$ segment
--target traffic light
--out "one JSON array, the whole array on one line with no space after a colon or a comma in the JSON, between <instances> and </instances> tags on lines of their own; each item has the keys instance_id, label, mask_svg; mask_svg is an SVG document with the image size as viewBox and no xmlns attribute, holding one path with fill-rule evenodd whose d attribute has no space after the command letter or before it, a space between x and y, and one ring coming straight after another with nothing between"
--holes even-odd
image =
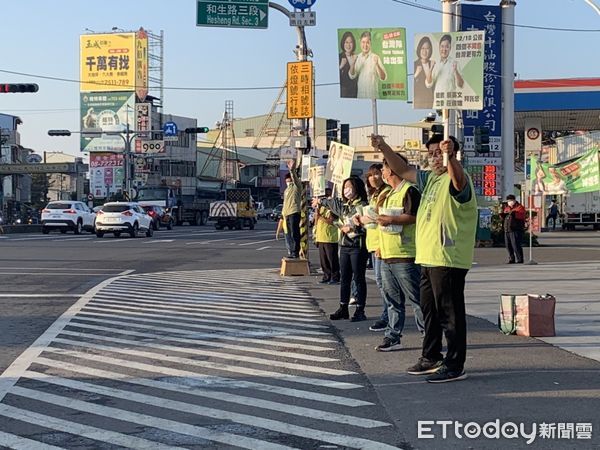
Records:
<instances>
[{"instance_id":1,"label":"traffic light","mask_svg":"<svg viewBox=\"0 0 600 450\"><path fill-rule=\"evenodd\" d=\"M332 141L338 141L339 120L333 119L326 119L326 147L328 150Z\"/></svg>"},{"instance_id":2,"label":"traffic light","mask_svg":"<svg viewBox=\"0 0 600 450\"><path fill-rule=\"evenodd\" d=\"M481 126L477 126L474 130L474 138L475 152L478 154L485 154L490 152L490 142L489 127Z\"/></svg>"},{"instance_id":3,"label":"traffic light","mask_svg":"<svg viewBox=\"0 0 600 450\"><path fill-rule=\"evenodd\" d=\"M36 84L6 84L2 83L4 84L0 84L0 93L34 93L39 90L39 86Z\"/></svg>"},{"instance_id":4,"label":"traffic light","mask_svg":"<svg viewBox=\"0 0 600 450\"><path fill-rule=\"evenodd\" d=\"M207 133L209 132L209 128L207 127L194 127L190 128L186 128L185 130L185 133L189 134L200 133Z\"/></svg>"},{"instance_id":5,"label":"traffic light","mask_svg":"<svg viewBox=\"0 0 600 450\"><path fill-rule=\"evenodd\" d=\"M71 136L71 131L67 130L49 130L48 133L49 136Z\"/></svg>"},{"instance_id":6,"label":"traffic light","mask_svg":"<svg viewBox=\"0 0 600 450\"><path fill-rule=\"evenodd\" d=\"M434 134L444 134L444 127L443 125L435 124L431 126L431 133Z\"/></svg>"},{"instance_id":7,"label":"traffic light","mask_svg":"<svg viewBox=\"0 0 600 450\"><path fill-rule=\"evenodd\" d=\"M349 145L349 124L340 124L340 139L341 143L345 145Z\"/></svg>"}]
</instances>

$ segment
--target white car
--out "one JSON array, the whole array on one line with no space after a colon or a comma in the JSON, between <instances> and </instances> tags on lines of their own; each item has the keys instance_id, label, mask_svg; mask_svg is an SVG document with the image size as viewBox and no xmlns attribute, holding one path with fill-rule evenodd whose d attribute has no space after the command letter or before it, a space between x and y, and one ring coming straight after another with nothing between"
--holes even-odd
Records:
<instances>
[{"instance_id":1,"label":"white car","mask_svg":"<svg viewBox=\"0 0 600 450\"><path fill-rule=\"evenodd\" d=\"M52 230L60 230L61 233L65 233L69 230L73 230L75 234L80 234L84 230L94 232L94 227L96 215L85 203L78 201L51 201L42 211L41 219L42 227L42 233L47 234Z\"/></svg>"},{"instance_id":2,"label":"white car","mask_svg":"<svg viewBox=\"0 0 600 450\"><path fill-rule=\"evenodd\" d=\"M134 202L111 202L103 205L101 209L97 212L96 227L96 236L102 238L106 232L111 233L118 238L122 232L126 232L132 237L136 237L139 232L144 232L147 237L153 236L152 219L138 203Z\"/></svg>"}]
</instances>

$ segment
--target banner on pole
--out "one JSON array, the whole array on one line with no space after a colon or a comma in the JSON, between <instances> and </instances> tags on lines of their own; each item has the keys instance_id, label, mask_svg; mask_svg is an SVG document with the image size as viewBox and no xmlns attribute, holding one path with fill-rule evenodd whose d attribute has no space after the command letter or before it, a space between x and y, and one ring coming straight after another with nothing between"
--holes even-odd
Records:
<instances>
[{"instance_id":1,"label":"banner on pole","mask_svg":"<svg viewBox=\"0 0 600 450\"><path fill-rule=\"evenodd\" d=\"M338 192L342 192L342 185L344 180L350 177L352 167L354 152L354 148L346 145L335 142L332 142L329 149L329 155L325 173L325 178L336 186Z\"/></svg>"},{"instance_id":2,"label":"banner on pole","mask_svg":"<svg viewBox=\"0 0 600 450\"><path fill-rule=\"evenodd\" d=\"M555 195L562 194L591 192L600 190L600 167L599 154L600 150L597 146L586 153L586 154L574 160L554 165L542 162L534 155L531 156L531 172L530 177L532 184L532 191L534 195L538 194Z\"/></svg>"},{"instance_id":3,"label":"banner on pole","mask_svg":"<svg viewBox=\"0 0 600 450\"><path fill-rule=\"evenodd\" d=\"M415 34L415 48L414 97L413 102L414 108L434 109L479 110L483 109L483 89L484 31L468 31L464 32Z\"/></svg>"}]
</instances>

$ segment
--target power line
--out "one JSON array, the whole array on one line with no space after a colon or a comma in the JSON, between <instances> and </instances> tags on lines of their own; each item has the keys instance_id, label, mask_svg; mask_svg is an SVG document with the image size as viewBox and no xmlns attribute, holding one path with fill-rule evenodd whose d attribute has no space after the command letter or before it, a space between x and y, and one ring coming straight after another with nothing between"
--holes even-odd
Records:
<instances>
[{"instance_id":1,"label":"power line","mask_svg":"<svg viewBox=\"0 0 600 450\"><path fill-rule=\"evenodd\" d=\"M501 25L512 26L516 28L522 28L549 31L572 32L590 32L595 33L600 32L600 29L584 29L566 28L548 27L531 25L515 24L500 22ZM414 3L411 3L407 0L391 0L392 2L415 8L440 14L449 14L458 17L462 17L481 22L488 23L480 18L469 17L464 15L445 13L439 9Z\"/></svg>"}]
</instances>

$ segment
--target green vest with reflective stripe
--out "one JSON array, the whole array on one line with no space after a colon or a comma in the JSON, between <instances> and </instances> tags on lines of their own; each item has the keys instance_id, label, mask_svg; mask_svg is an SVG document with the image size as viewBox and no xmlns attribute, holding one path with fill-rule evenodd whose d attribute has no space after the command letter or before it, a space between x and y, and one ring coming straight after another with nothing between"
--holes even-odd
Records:
<instances>
[{"instance_id":1,"label":"green vest with reflective stripe","mask_svg":"<svg viewBox=\"0 0 600 450\"><path fill-rule=\"evenodd\" d=\"M380 246L379 241L379 234L378 225L374 228L366 228L366 244L368 252L373 252L377 250ZM381 191L377 195L373 195L370 200L369 205L373 208L377 208L377 204L380 197L386 195L392 188L388 185L384 185Z\"/></svg>"},{"instance_id":2,"label":"green vest with reflective stripe","mask_svg":"<svg viewBox=\"0 0 600 450\"><path fill-rule=\"evenodd\" d=\"M336 225L329 224L321 217L319 217L316 222L315 229L316 227L315 236L315 242L320 243L337 243L339 239L339 231ZM319 209L319 215L328 218L333 214L326 208L321 206Z\"/></svg>"},{"instance_id":3,"label":"green vest with reflective stripe","mask_svg":"<svg viewBox=\"0 0 600 450\"><path fill-rule=\"evenodd\" d=\"M430 174L422 194L420 205L417 215L416 232L416 240L417 246L416 263L428 266L437 266L469 269L472 265L474 250L477 221L477 206L475 192L470 178L466 174L471 190L471 198L468 202L461 204L452 197L450 193L451 179L447 172L441 175Z\"/></svg>"},{"instance_id":4,"label":"green vest with reflective stripe","mask_svg":"<svg viewBox=\"0 0 600 450\"><path fill-rule=\"evenodd\" d=\"M415 224L404 224L401 233L397 234L387 233L379 229L380 239L380 251L382 259L397 258L414 258L416 254L416 243L415 236L416 228ZM387 197L383 205L384 208L398 208L403 207L405 197L409 188L414 185L404 180L400 185L395 188Z\"/></svg>"}]
</instances>

